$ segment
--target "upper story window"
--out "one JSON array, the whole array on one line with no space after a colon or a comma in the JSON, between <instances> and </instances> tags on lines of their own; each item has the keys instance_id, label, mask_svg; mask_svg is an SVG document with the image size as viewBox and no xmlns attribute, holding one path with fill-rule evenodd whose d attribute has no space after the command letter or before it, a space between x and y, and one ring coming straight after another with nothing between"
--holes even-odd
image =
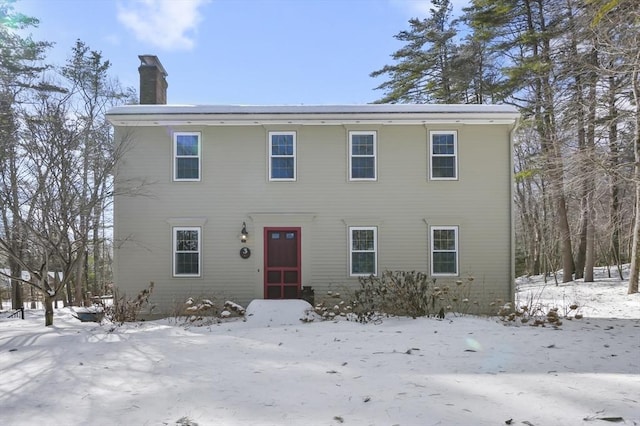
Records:
<instances>
[{"instance_id":1,"label":"upper story window","mask_svg":"<svg viewBox=\"0 0 640 426\"><path fill-rule=\"evenodd\" d=\"M349 227L350 268L350 276L362 276L377 275L377 227Z\"/></svg>"},{"instance_id":2,"label":"upper story window","mask_svg":"<svg viewBox=\"0 0 640 426\"><path fill-rule=\"evenodd\" d=\"M431 228L431 274L434 276L453 276L458 275L458 226L435 226Z\"/></svg>"},{"instance_id":3,"label":"upper story window","mask_svg":"<svg viewBox=\"0 0 640 426\"><path fill-rule=\"evenodd\" d=\"M350 180L376 180L376 132L368 131L351 131L349 134L349 160Z\"/></svg>"},{"instance_id":4,"label":"upper story window","mask_svg":"<svg viewBox=\"0 0 640 426\"><path fill-rule=\"evenodd\" d=\"M274 181L296 181L296 132L269 132L269 180Z\"/></svg>"},{"instance_id":5,"label":"upper story window","mask_svg":"<svg viewBox=\"0 0 640 426\"><path fill-rule=\"evenodd\" d=\"M182 132L173 134L174 156L174 181L200 181L201 156L201 136L199 132Z\"/></svg>"},{"instance_id":6,"label":"upper story window","mask_svg":"<svg viewBox=\"0 0 640 426\"><path fill-rule=\"evenodd\" d=\"M174 227L173 230L173 275L185 277L199 277L200 273L201 253L200 249L201 245L200 241L201 227Z\"/></svg>"},{"instance_id":7,"label":"upper story window","mask_svg":"<svg viewBox=\"0 0 640 426\"><path fill-rule=\"evenodd\" d=\"M430 178L434 180L455 180L458 178L457 165L457 132L453 131L431 131L430 134Z\"/></svg>"}]
</instances>

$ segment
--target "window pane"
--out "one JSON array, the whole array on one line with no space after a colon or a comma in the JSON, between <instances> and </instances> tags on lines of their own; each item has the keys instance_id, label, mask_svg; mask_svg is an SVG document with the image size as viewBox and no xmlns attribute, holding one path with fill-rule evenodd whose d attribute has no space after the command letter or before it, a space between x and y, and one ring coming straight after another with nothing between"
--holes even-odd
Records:
<instances>
[{"instance_id":1,"label":"window pane","mask_svg":"<svg viewBox=\"0 0 640 426\"><path fill-rule=\"evenodd\" d=\"M352 135L352 155L374 155L374 146L373 135Z\"/></svg>"},{"instance_id":2,"label":"window pane","mask_svg":"<svg viewBox=\"0 0 640 426\"><path fill-rule=\"evenodd\" d=\"M373 230L352 230L352 250L375 250L374 234Z\"/></svg>"},{"instance_id":3,"label":"window pane","mask_svg":"<svg viewBox=\"0 0 640 426\"><path fill-rule=\"evenodd\" d=\"M294 159L290 157L283 158L272 158L272 162L271 175L272 178L280 178L282 179L287 178L292 179L294 176Z\"/></svg>"},{"instance_id":4,"label":"window pane","mask_svg":"<svg viewBox=\"0 0 640 426\"><path fill-rule=\"evenodd\" d=\"M353 252L352 255L352 274L373 274L375 271L375 252Z\"/></svg>"},{"instance_id":5,"label":"window pane","mask_svg":"<svg viewBox=\"0 0 640 426\"><path fill-rule=\"evenodd\" d=\"M451 178L455 178L455 157L432 157L432 176L435 178L441 178L446 177Z\"/></svg>"},{"instance_id":6,"label":"window pane","mask_svg":"<svg viewBox=\"0 0 640 426\"><path fill-rule=\"evenodd\" d=\"M178 156L186 155L189 156L198 156L198 139L199 139L197 135L176 135L176 141L177 145L176 148L176 152Z\"/></svg>"},{"instance_id":7,"label":"window pane","mask_svg":"<svg viewBox=\"0 0 640 426\"><path fill-rule=\"evenodd\" d=\"M279 271L268 271L267 274L267 283L273 284L277 284L281 283L281 272Z\"/></svg>"},{"instance_id":8,"label":"window pane","mask_svg":"<svg viewBox=\"0 0 640 426\"><path fill-rule=\"evenodd\" d=\"M375 161L373 157L352 157L352 178L375 178Z\"/></svg>"},{"instance_id":9,"label":"window pane","mask_svg":"<svg viewBox=\"0 0 640 426\"><path fill-rule=\"evenodd\" d=\"M177 230L176 233L176 251L198 251L198 231L194 230Z\"/></svg>"},{"instance_id":10,"label":"window pane","mask_svg":"<svg viewBox=\"0 0 640 426\"><path fill-rule=\"evenodd\" d=\"M293 135L272 135L272 155L293 155Z\"/></svg>"},{"instance_id":11,"label":"window pane","mask_svg":"<svg viewBox=\"0 0 640 426\"><path fill-rule=\"evenodd\" d=\"M446 273L457 274L456 265L456 252L433 252L433 273Z\"/></svg>"},{"instance_id":12,"label":"window pane","mask_svg":"<svg viewBox=\"0 0 640 426\"><path fill-rule=\"evenodd\" d=\"M199 274L198 253L176 253L176 274Z\"/></svg>"},{"instance_id":13,"label":"window pane","mask_svg":"<svg viewBox=\"0 0 640 426\"><path fill-rule=\"evenodd\" d=\"M283 298L288 299L295 299L299 297L298 294L298 286L284 286L283 289Z\"/></svg>"},{"instance_id":14,"label":"window pane","mask_svg":"<svg viewBox=\"0 0 640 426\"><path fill-rule=\"evenodd\" d=\"M281 287L279 286L267 286L267 299L280 299L282 296Z\"/></svg>"},{"instance_id":15,"label":"window pane","mask_svg":"<svg viewBox=\"0 0 640 426\"><path fill-rule=\"evenodd\" d=\"M446 230L437 230L437 229L433 231L433 242L434 250L449 250L456 251L455 240L455 231L450 229Z\"/></svg>"},{"instance_id":16,"label":"window pane","mask_svg":"<svg viewBox=\"0 0 640 426\"><path fill-rule=\"evenodd\" d=\"M284 274L284 283L297 283L298 281L298 272L296 271L285 271Z\"/></svg>"},{"instance_id":17,"label":"window pane","mask_svg":"<svg viewBox=\"0 0 640 426\"><path fill-rule=\"evenodd\" d=\"M176 158L176 178L181 179L199 179L199 159L191 157L182 157L180 158Z\"/></svg>"},{"instance_id":18,"label":"window pane","mask_svg":"<svg viewBox=\"0 0 640 426\"><path fill-rule=\"evenodd\" d=\"M432 150L433 148L433 154L454 155L454 134L436 134L431 136L433 141Z\"/></svg>"}]
</instances>

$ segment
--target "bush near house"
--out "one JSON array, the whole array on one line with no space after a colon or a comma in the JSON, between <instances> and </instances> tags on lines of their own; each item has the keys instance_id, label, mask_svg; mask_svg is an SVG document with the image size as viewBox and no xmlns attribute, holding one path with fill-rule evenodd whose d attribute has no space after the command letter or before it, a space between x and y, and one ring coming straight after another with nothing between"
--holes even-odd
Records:
<instances>
[{"instance_id":1,"label":"bush near house","mask_svg":"<svg viewBox=\"0 0 640 426\"><path fill-rule=\"evenodd\" d=\"M384 271L379 277L373 276L360 277L359 282L360 287L346 297L347 301L338 293L328 292L328 297L316 306L316 312L327 319L342 316L362 322L368 322L375 321L385 316L408 316L414 318L427 316L436 316L443 318L448 311L457 314L464 314L468 313L472 305L478 305L478 301L471 301L469 297L471 284L475 279L471 277L451 283L439 284L436 279L422 272L410 271Z\"/></svg>"}]
</instances>

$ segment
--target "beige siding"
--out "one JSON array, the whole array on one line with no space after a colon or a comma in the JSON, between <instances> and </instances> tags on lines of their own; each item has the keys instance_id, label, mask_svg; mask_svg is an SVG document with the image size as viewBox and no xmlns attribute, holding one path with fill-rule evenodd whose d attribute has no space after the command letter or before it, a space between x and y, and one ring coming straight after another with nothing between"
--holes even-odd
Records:
<instances>
[{"instance_id":1,"label":"beige siding","mask_svg":"<svg viewBox=\"0 0 640 426\"><path fill-rule=\"evenodd\" d=\"M155 282L154 301L162 313L170 314L174 306L188 296L235 300L240 304L263 296L263 230L265 226L294 226L302 228L302 284L314 286L318 298L328 290L357 285L357 279L348 276L348 226L378 226L378 269L429 271L429 226L454 225L459 227L460 277L475 276L475 295L488 300L497 297L510 300L511 281L510 164L509 125L465 125L449 126L389 125L291 126L222 126L169 128L157 127L139 127L126 129L131 147L118 175L119 191L124 192L132 179L144 177L146 196L117 196L115 205L116 239L116 285L133 296L151 281ZM172 225L191 226L195 224L202 226L202 273L200 278L172 278ZM172 131L202 131L202 180L198 182L172 182ZM430 130L454 130L458 132L458 155L459 179L455 181L433 181L428 178L428 136ZM348 178L348 130L373 130L377 132L377 181L350 182ZM297 182L270 182L268 178L268 131L293 131L297 134ZM239 237L242 221L247 223L252 256L244 261L238 254L241 244ZM117 128L119 137L125 134L123 128Z\"/></svg>"}]
</instances>

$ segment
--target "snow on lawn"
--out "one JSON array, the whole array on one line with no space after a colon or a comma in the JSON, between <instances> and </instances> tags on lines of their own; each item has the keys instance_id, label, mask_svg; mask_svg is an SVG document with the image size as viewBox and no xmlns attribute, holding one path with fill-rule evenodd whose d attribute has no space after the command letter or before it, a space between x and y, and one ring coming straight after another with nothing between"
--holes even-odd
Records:
<instances>
[{"instance_id":1,"label":"snow on lawn","mask_svg":"<svg viewBox=\"0 0 640 426\"><path fill-rule=\"evenodd\" d=\"M57 309L53 327L43 327L42 311L28 311L26 320L0 320L0 423L4 425L331 425L596 425L618 420L621 424L640 425L640 294L627 296L624 282L606 279L595 283L543 284L539 276L518 282L522 301L530 291L540 300L578 302L586 318L564 322L560 329L524 326L506 326L494 318L447 316L446 320L393 318L376 325L344 321L304 323L298 320L309 306L300 301L258 301L247 307L247 321L228 321L210 326L185 328L166 320L126 324L118 328L112 324L80 323L68 309Z\"/></svg>"},{"instance_id":2,"label":"snow on lawn","mask_svg":"<svg viewBox=\"0 0 640 426\"><path fill-rule=\"evenodd\" d=\"M613 269L609 273L605 268L597 268L594 274L596 282L591 283L580 280L562 284L561 272L558 276L557 286L553 276L547 278L547 283L541 276L529 277L522 277L517 280L518 293L516 299L521 304L527 304L532 302L543 307L559 307L559 312L564 314L565 308L575 303L579 306L578 312L586 317L595 318L640 318L640 294L627 295L627 284L620 281L617 269ZM626 279L629 274L629 264L622 267L623 275Z\"/></svg>"}]
</instances>

